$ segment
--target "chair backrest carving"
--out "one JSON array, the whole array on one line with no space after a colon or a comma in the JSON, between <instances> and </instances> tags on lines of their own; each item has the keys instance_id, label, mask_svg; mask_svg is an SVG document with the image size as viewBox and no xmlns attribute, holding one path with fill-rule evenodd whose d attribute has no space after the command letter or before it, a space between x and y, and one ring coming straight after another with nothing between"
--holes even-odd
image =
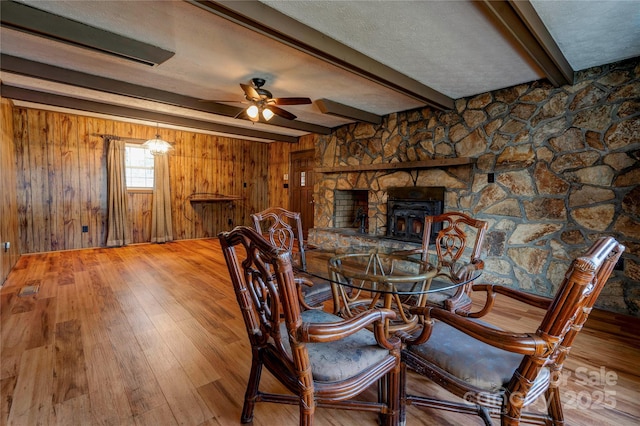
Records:
<instances>
[{"instance_id":1,"label":"chair backrest carving","mask_svg":"<svg viewBox=\"0 0 640 426\"><path fill-rule=\"evenodd\" d=\"M453 263L459 261L463 255L471 236L467 233L475 231L475 239L470 257L472 263L477 260L479 261L485 234L488 228L488 223L484 221L475 219L463 213L457 212L450 212L435 216L425 216L425 227L422 244L423 250L423 260L427 260L427 251L430 243L431 229L434 223L442 223L442 228L438 233L434 242L436 253L441 262L448 262Z\"/></svg>"},{"instance_id":2,"label":"chair backrest carving","mask_svg":"<svg viewBox=\"0 0 640 426\"><path fill-rule=\"evenodd\" d=\"M275 246L291 252L296 251L300 257L301 265L306 268L306 259L304 251L304 244L302 224L300 213L296 212L292 212L280 207L272 207L251 215L254 223L254 228Z\"/></svg>"}]
</instances>

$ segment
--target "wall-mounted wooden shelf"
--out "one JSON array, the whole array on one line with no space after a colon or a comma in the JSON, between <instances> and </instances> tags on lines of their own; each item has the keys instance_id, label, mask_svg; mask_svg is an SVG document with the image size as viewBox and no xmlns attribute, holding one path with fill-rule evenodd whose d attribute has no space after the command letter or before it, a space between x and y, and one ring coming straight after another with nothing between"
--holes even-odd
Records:
<instances>
[{"instance_id":1,"label":"wall-mounted wooden shelf","mask_svg":"<svg viewBox=\"0 0 640 426\"><path fill-rule=\"evenodd\" d=\"M314 171L320 173L331 173L354 172L367 171L390 170L422 169L429 168L456 166L472 164L476 161L474 158L463 157L461 158L445 158L406 162L396 163L387 163L346 166L322 167L314 168Z\"/></svg>"},{"instance_id":2,"label":"wall-mounted wooden shelf","mask_svg":"<svg viewBox=\"0 0 640 426\"><path fill-rule=\"evenodd\" d=\"M192 203L217 202L235 201L244 199L240 196L215 195L199 195L197 196L189 197L189 201Z\"/></svg>"}]
</instances>

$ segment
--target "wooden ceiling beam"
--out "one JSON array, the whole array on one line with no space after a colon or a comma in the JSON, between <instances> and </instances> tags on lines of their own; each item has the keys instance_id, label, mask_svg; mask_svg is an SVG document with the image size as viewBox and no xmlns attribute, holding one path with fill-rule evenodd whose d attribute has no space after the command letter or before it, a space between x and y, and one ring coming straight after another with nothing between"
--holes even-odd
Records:
<instances>
[{"instance_id":1,"label":"wooden ceiling beam","mask_svg":"<svg viewBox=\"0 0 640 426\"><path fill-rule=\"evenodd\" d=\"M483 0L484 9L500 22L544 73L547 79L556 87L574 83L574 71L560 50L530 2L525 0Z\"/></svg>"},{"instance_id":2,"label":"wooden ceiling beam","mask_svg":"<svg viewBox=\"0 0 640 426\"><path fill-rule=\"evenodd\" d=\"M454 100L443 94L317 31L256 0L238 1L223 1L187 0L193 4L217 15L275 40L388 88L417 100L440 110L450 110L454 108Z\"/></svg>"},{"instance_id":3,"label":"wooden ceiling beam","mask_svg":"<svg viewBox=\"0 0 640 426\"><path fill-rule=\"evenodd\" d=\"M149 87L137 85L121 81L29 60L9 55L4 54L0 56L0 70L49 81L125 96L191 109L227 117L235 117L243 108L212 102L204 102L199 99ZM290 129L320 134L329 134L332 130L327 127L295 120L288 120L278 117L274 117L269 124Z\"/></svg>"},{"instance_id":4,"label":"wooden ceiling beam","mask_svg":"<svg viewBox=\"0 0 640 426\"><path fill-rule=\"evenodd\" d=\"M266 142L276 141L294 143L298 143L298 137L214 123L208 121L195 119L140 109L103 103L48 93L2 84L0 88L0 94L4 98L70 109L133 119L143 120L215 132L238 138L246 137L260 139Z\"/></svg>"}]
</instances>

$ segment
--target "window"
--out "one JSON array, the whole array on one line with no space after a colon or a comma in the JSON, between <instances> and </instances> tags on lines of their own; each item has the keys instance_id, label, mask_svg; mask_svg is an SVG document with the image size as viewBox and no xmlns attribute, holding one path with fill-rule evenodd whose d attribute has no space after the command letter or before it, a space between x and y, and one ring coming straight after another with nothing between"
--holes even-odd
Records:
<instances>
[{"instance_id":1,"label":"window","mask_svg":"<svg viewBox=\"0 0 640 426\"><path fill-rule=\"evenodd\" d=\"M130 144L126 144L125 149L125 164L126 184L128 189L152 189L154 184L154 159L149 150L140 145Z\"/></svg>"}]
</instances>

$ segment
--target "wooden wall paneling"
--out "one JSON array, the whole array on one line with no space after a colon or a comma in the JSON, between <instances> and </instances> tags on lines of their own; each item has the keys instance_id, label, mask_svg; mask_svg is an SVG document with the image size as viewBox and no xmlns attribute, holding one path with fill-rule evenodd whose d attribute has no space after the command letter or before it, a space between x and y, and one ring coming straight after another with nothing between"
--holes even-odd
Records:
<instances>
[{"instance_id":1,"label":"wooden wall paneling","mask_svg":"<svg viewBox=\"0 0 640 426\"><path fill-rule=\"evenodd\" d=\"M19 195L18 214L21 247L25 253L65 249L103 247L106 241L107 199L106 143L100 135L111 134L123 137L146 139L157 132L153 127L102 119L18 107L13 114ZM249 224L249 213L265 209L270 203L269 152L268 145L246 140L160 129L160 136L174 144L169 160L174 230L174 239L214 237L221 231L230 229L232 225ZM150 193L129 193L130 206L129 211L133 243L145 242L150 240L152 196ZM189 196L198 192L205 192L241 196L242 200L233 202L189 203ZM82 232L82 226L87 226L89 232Z\"/></svg>"},{"instance_id":2,"label":"wooden wall paneling","mask_svg":"<svg viewBox=\"0 0 640 426\"><path fill-rule=\"evenodd\" d=\"M20 229L19 236L20 252L25 253L29 252L30 246L30 242L33 241L33 225L31 220L32 214L32 202L31 197L32 193L31 180L30 157L28 115L27 109L15 109L13 118L14 126L14 140L16 144L16 168L18 213L19 229Z\"/></svg>"},{"instance_id":3,"label":"wooden wall paneling","mask_svg":"<svg viewBox=\"0 0 640 426\"><path fill-rule=\"evenodd\" d=\"M0 179L8 178L11 170L8 166L9 160L11 157L11 148L9 141L13 137L12 112L8 101L0 98ZM8 237L8 224L6 222L10 214L10 209L9 197L6 190L0 191L0 285L3 284L7 276L12 265L9 265L9 255L5 253L2 245ZM10 108L6 108L8 104Z\"/></svg>"},{"instance_id":4,"label":"wooden wall paneling","mask_svg":"<svg viewBox=\"0 0 640 426\"><path fill-rule=\"evenodd\" d=\"M48 133L47 112L39 110L29 110L28 115L28 119L30 154L30 164L32 195L32 215L30 219L33 229L32 234L34 239L30 241L30 252L43 252L50 251L51 247L50 240L51 230L51 226L49 214L50 210L49 205L50 201L47 174L48 167L47 162L47 141Z\"/></svg>"},{"instance_id":5,"label":"wooden wall paneling","mask_svg":"<svg viewBox=\"0 0 640 426\"><path fill-rule=\"evenodd\" d=\"M46 136L47 148L46 162L47 170L47 180L49 193L48 203L49 209L48 213L50 225L50 251L57 251L64 248L64 224L63 217L64 209L63 204L64 198L63 183L61 141L61 119L67 115L50 112L46 112L46 118L48 131Z\"/></svg>"},{"instance_id":6,"label":"wooden wall paneling","mask_svg":"<svg viewBox=\"0 0 640 426\"><path fill-rule=\"evenodd\" d=\"M0 286L4 282L13 267L17 262L20 255L19 224L17 188L16 144L14 134L14 108L12 102L6 99L0 99L0 180L4 188L0 192L0 243L9 242L10 248L5 251L4 247L0 245Z\"/></svg>"},{"instance_id":7,"label":"wooden wall paneling","mask_svg":"<svg viewBox=\"0 0 640 426\"><path fill-rule=\"evenodd\" d=\"M89 225L90 211L91 201L89 188L91 184L89 169L88 152L89 150L91 134L93 130L93 124L88 117L83 116L79 116L77 121L78 143L78 168L77 172L79 179L79 183L77 196L79 204L79 215L80 227L84 226L88 226L88 232L81 232L80 243L82 248L90 248L92 239L91 236L94 231Z\"/></svg>"},{"instance_id":8,"label":"wooden wall paneling","mask_svg":"<svg viewBox=\"0 0 640 426\"><path fill-rule=\"evenodd\" d=\"M78 116L73 116L63 115L61 121L60 138L62 159L63 194L62 205L63 214L62 216L64 232L64 249L78 249L83 247L82 242L82 228L80 210L81 210L80 187L79 147L78 144Z\"/></svg>"},{"instance_id":9,"label":"wooden wall paneling","mask_svg":"<svg viewBox=\"0 0 640 426\"><path fill-rule=\"evenodd\" d=\"M98 118L82 117L84 125L84 131L80 130L82 136L79 148L79 161L81 185L81 217L82 225L88 226L88 233L83 233L82 242L84 248L104 246L106 242L107 206L107 173L106 166L107 144L100 134L113 134L113 122Z\"/></svg>"},{"instance_id":10,"label":"wooden wall paneling","mask_svg":"<svg viewBox=\"0 0 640 426\"><path fill-rule=\"evenodd\" d=\"M175 239L183 239L187 238L190 221L186 218L192 216L192 212L186 198L189 195L185 193L185 175L186 165L184 159L183 147L191 135L185 132L178 131L175 133L174 148L169 158L170 168L170 180L172 204L173 222L173 231Z\"/></svg>"},{"instance_id":11,"label":"wooden wall paneling","mask_svg":"<svg viewBox=\"0 0 640 426\"><path fill-rule=\"evenodd\" d=\"M244 143L256 143L235 139L231 139L228 145L226 163L228 167L228 173L220 176L227 187L224 192L226 194L243 196L242 200L232 203L223 203L220 207L225 209L220 216L227 219L220 224L220 231L227 230L239 225L244 225L248 224L248 213L251 209L251 195L249 189L250 184L248 175L249 171L249 166L245 163L249 160L245 156ZM228 218L231 218L233 225L229 224Z\"/></svg>"},{"instance_id":12,"label":"wooden wall paneling","mask_svg":"<svg viewBox=\"0 0 640 426\"><path fill-rule=\"evenodd\" d=\"M269 150L267 144L246 141L244 142L245 170L245 179L247 182L247 188L245 188L245 192L247 200L245 212L242 218L244 225L251 225L249 215L254 212L261 211L270 205L269 200L269 195L268 170L270 166L269 161Z\"/></svg>"},{"instance_id":13,"label":"wooden wall paneling","mask_svg":"<svg viewBox=\"0 0 640 426\"><path fill-rule=\"evenodd\" d=\"M269 206L279 206L289 210L289 189L284 187L285 184L290 185L289 180L284 181L284 174L290 175L290 169L289 165L290 151L294 144L277 142L269 144L269 178L268 176L269 184L268 192L269 194Z\"/></svg>"},{"instance_id":14,"label":"wooden wall paneling","mask_svg":"<svg viewBox=\"0 0 640 426\"><path fill-rule=\"evenodd\" d=\"M181 144L182 132L176 131L174 135L173 149L169 157L169 162L170 178L169 176L172 208L172 226L175 240L184 238L183 229L181 221L184 207L182 206L181 191L181 182L179 175Z\"/></svg>"},{"instance_id":15,"label":"wooden wall paneling","mask_svg":"<svg viewBox=\"0 0 640 426\"><path fill-rule=\"evenodd\" d=\"M318 136L317 134L308 134L300 137L298 144L292 144L292 151L298 151L302 150L315 149Z\"/></svg>"},{"instance_id":16,"label":"wooden wall paneling","mask_svg":"<svg viewBox=\"0 0 640 426\"><path fill-rule=\"evenodd\" d=\"M215 188L211 181L212 175L211 171L212 167L208 164L212 159L212 155L209 145L211 138L209 135L201 134L197 134L195 140L193 152L193 162L195 193L206 193L215 192ZM196 235L202 237L210 237L215 230L215 206L211 203L201 203L197 206L196 229Z\"/></svg>"},{"instance_id":17,"label":"wooden wall paneling","mask_svg":"<svg viewBox=\"0 0 640 426\"><path fill-rule=\"evenodd\" d=\"M186 139L183 144L183 168L181 171L184 177L184 189L185 199L190 195L196 191L196 187L194 175L194 162L195 156L194 151L197 140L197 134L191 134L187 141ZM196 238L196 221L200 213L196 211L197 205L192 205L187 201L184 208L192 211L187 216L191 219L188 224L188 232L186 238Z\"/></svg>"}]
</instances>

